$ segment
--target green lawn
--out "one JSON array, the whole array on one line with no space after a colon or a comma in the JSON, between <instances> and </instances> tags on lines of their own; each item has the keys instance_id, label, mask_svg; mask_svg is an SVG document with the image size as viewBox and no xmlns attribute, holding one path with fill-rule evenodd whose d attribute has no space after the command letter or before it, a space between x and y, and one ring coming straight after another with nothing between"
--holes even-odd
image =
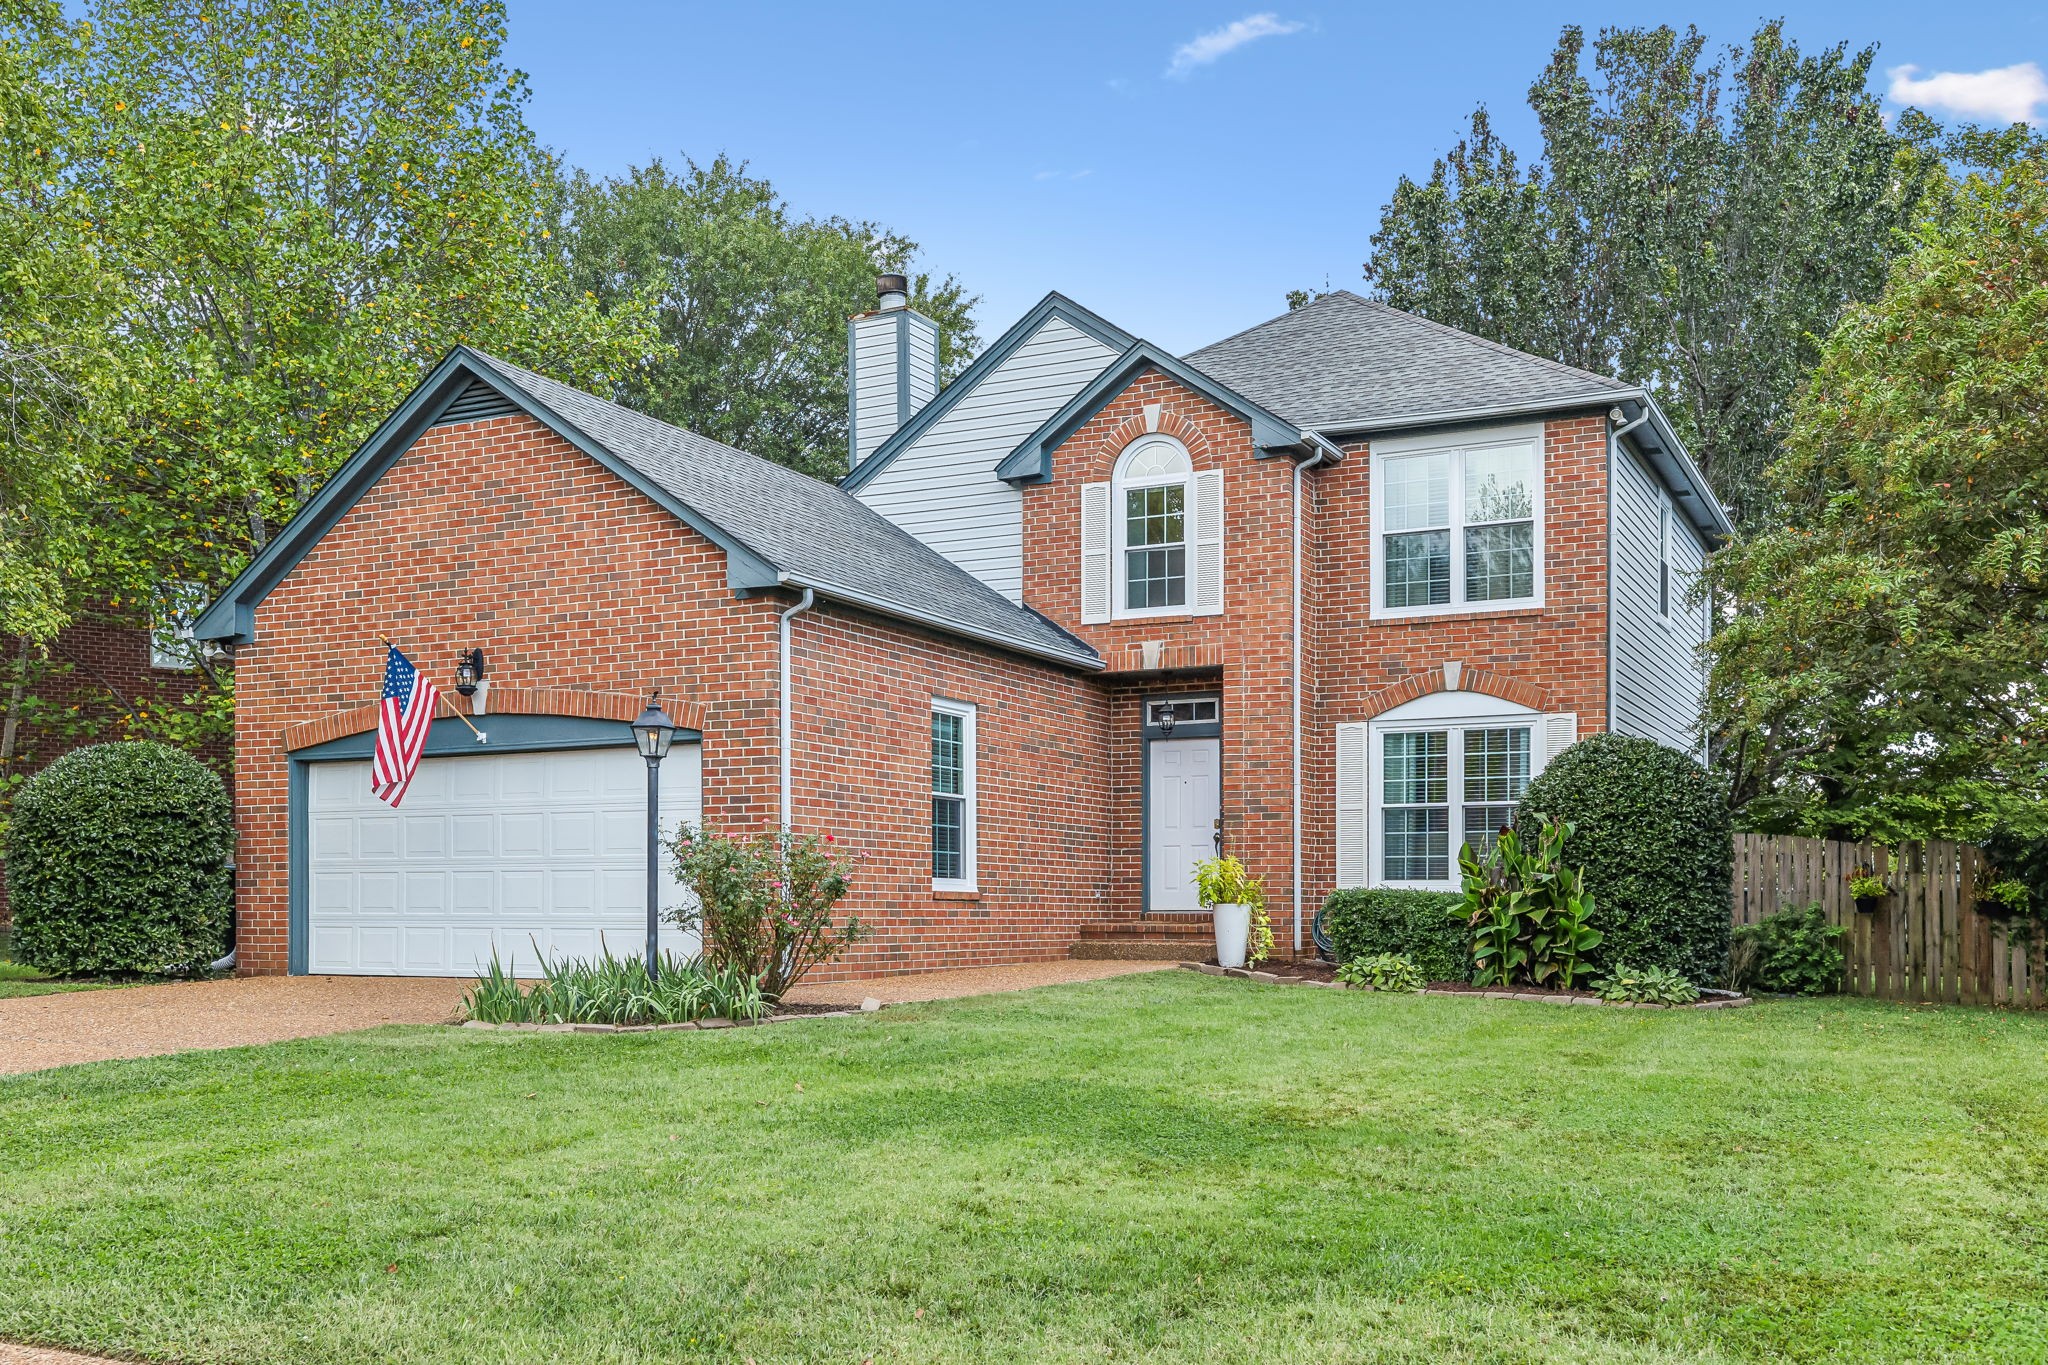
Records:
<instances>
[{"instance_id":1,"label":"green lawn","mask_svg":"<svg viewBox=\"0 0 2048 1365\"><path fill-rule=\"evenodd\" d=\"M1062 1361L1404 1361L2043 1360L2048 1340L2048 1018L1846 1002L1780 1003L1709 1013L1602 1010L1272 988L1173 972L762 1029L610 1037L406 1029L0 1079L0 1336L175 1359L249 1362Z\"/></svg>"},{"instance_id":2,"label":"green lawn","mask_svg":"<svg viewBox=\"0 0 2048 1365\"><path fill-rule=\"evenodd\" d=\"M0 1000L82 990L100 989L122 983L96 979L57 979L14 961L11 952L11 934L6 927L0 925Z\"/></svg>"}]
</instances>

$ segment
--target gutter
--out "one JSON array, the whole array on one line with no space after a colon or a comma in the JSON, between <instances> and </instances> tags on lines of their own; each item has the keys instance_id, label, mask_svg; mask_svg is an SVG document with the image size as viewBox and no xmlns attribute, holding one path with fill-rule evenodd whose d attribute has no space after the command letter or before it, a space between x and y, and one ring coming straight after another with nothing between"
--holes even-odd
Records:
<instances>
[{"instance_id":1,"label":"gutter","mask_svg":"<svg viewBox=\"0 0 2048 1365\"><path fill-rule=\"evenodd\" d=\"M1292 473L1292 571L1291 759L1292 767L1291 830L1292 949L1297 960L1302 950L1302 714L1302 547L1301 508L1304 472L1325 465L1341 453L1328 441L1313 432L1306 432L1314 446L1312 457L1296 463Z\"/></svg>"},{"instance_id":2,"label":"gutter","mask_svg":"<svg viewBox=\"0 0 2048 1365\"><path fill-rule=\"evenodd\" d=\"M779 615L780 676L779 680L780 806L780 825L785 834L791 829L793 817L792 774L793 768L792 692L792 619L813 607L815 596L813 589L805 587L798 602Z\"/></svg>"},{"instance_id":3,"label":"gutter","mask_svg":"<svg viewBox=\"0 0 2048 1365\"><path fill-rule=\"evenodd\" d=\"M1616 733L1616 668L1614 627L1616 604L1616 575L1615 552L1617 545L1615 514L1616 473L1621 455L1621 438L1650 420L1653 409L1646 401L1642 411L1635 419L1622 423L1623 411L1618 405L1608 412L1609 431L1606 478L1606 585L1605 636L1606 668L1605 732Z\"/></svg>"},{"instance_id":4,"label":"gutter","mask_svg":"<svg viewBox=\"0 0 2048 1365\"><path fill-rule=\"evenodd\" d=\"M1105 671L1107 663L1099 658L1035 647L1013 638L967 625L955 620L913 610L895 603L885 602L829 582L806 583L786 574L780 580L783 586L818 591L833 599L886 616L930 628L943 634L960 636L996 646L1007 651L1093 672Z\"/></svg>"}]
</instances>

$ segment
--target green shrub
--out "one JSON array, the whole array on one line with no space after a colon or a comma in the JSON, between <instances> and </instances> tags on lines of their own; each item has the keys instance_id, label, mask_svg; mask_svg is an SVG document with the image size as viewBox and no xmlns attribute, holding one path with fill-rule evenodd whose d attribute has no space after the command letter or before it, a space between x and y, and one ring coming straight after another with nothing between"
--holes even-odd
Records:
<instances>
[{"instance_id":1,"label":"green shrub","mask_svg":"<svg viewBox=\"0 0 2048 1365\"><path fill-rule=\"evenodd\" d=\"M1669 968L1696 982L1716 980L1725 967L1729 945L1732 836L1725 800L1715 780L1692 757L1649 740L1616 735L1595 735L1564 750L1531 783L1518 811L1517 825L1527 840L1546 818L1573 826L1563 851L1564 862L1584 870L1585 889L1597 897L1604 942L1593 954L1593 966L1610 969L1620 962Z\"/></svg>"},{"instance_id":2,"label":"green shrub","mask_svg":"<svg viewBox=\"0 0 2048 1365\"><path fill-rule=\"evenodd\" d=\"M1527 844L1515 829L1502 832L1482 863L1467 845L1461 849L1459 861L1464 890L1460 911L1471 934L1475 983L1483 986L1527 983L1571 991L1588 955L1603 942L1603 934L1592 926L1594 899L1584 891L1582 874L1562 861L1562 850L1572 827L1545 822Z\"/></svg>"},{"instance_id":3,"label":"green shrub","mask_svg":"<svg viewBox=\"0 0 2048 1365\"><path fill-rule=\"evenodd\" d=\"M1470 932L1451 914L1463 903L1459 894L1408 890L1356 888L1336 891L1327 898L1323 909L1324 924L1338 962L1346 963L1384 953L1404 954L1416 964L1426 980L1469 981L1471 974Z\"/></svg>"},{"instance_id":4,"label":"green shrub","mask_svg":"<svg viewBox=\"0 0 2048 1365\"><path fill-rule=\"evenodd\" d=\"M1595 992L1604 1000L1667 1005L1688 1005L1698 1000L1700 993L1698 988L1682 974L1665 968L1651 966L1637 970L1622 963L1605 979L1596 985Z\"/></svg>"},{"instance_id":5,"label":"green shrub","mask_svg":"<svg viewBox=\"0 0 2048 1365\"><path fill-rule=\"evenodd\" d=\"M1336 979L1347 985L1382 991L1408 993L1419 991L1425 986L1425 978L1420 968L1406 954L1382 953L1348 962L1336 970Z\"/></svg>"},{"instance_id":6,"label":"green shrub","mask_svg":"<svg viewBox=\"0 0 2048 1365\"><path fill-rule=\"evenodd\" d=\"M491 1023L592 1023L627 1025L692 1022L711 1017L758 1019L766 1010L758 983L737 969L705 967L700 961L664 953L658 961L658 975L652 982L640 957L617 958L606 948L598 959L541 959L542 978L526 989L504 968L495 951L487 968L462 1002L466 1018Z\"/></svg>"},{"instance_id":7,"label":"green shrub","mask_svg":"<svg viewBox=\"0 0 2048 1365\"><path fill-rule=\"evenodd\" d=\"M714 970L733 969L758 983L765 999L776 1001L814 965L832 960L866 936L867 928L854 916L835 926L834 909L849 890L853 861L830 835L773 830L750 836L729 835L685 825L672 844L676 877L695 893L695 903L672 913L680 928L701 932L706 965Z\"/></svg>"},{"instance_id":8,"label":"green shrub","mask_svg":"<svg viewBox=\"0 0 2048 1365\"><path fill-rule=\"evenodd\" d=\"M231 911L233 827L231 803L219 776L184 751L153 742L118 742L83 748L64 755L23 785L16 797L7 844L7 877L14 917L13 952L20 961L50 973L140 973L211 961L224 951Z\"/></svg>"},{"instance_id":9,"label":"green shrub","mask_svg":"<svg viewBox=\"0 0 2048 1365\"><path fill-rule=\"evenodd\" d=\"M1753 925L1739 926L1734 932L1738 951L1748 950L1748 977L1764 990L1792 994L1817 995L1835 992L1841 987L1845 958L1841 945L1848 930L1829 923L1819 902L1803 908L1786 907Z\"/></svg>"}]
</instances>

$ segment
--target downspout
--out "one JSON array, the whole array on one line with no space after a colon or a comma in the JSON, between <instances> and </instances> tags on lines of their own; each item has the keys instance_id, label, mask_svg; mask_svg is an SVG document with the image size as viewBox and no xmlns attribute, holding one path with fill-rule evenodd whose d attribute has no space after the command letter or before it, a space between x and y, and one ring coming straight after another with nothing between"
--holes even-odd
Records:
<instances>
[{"instance_id":1,"label":"downspout","mask_svg":"<svg viewBox=\"0 0 2048 1365\"><path fill-rule=\"evenodd\" d=\"M1292 855L1291 888L1293 905L1292 946L1295 959L1301 957L1303 933L1302 848L1302 708L1301 701L1303 652L1302 635L1302 552L1301 507L1304 472L1326 464L1333 448L1323 438L1311 436L1316 443L1313 456L1294 465L1292 483L1292 663L1291 667Z\"/></svg>"},{"instance_id":2,"label":"downspout","mask_svg":"<svg viewBox=\"0 0 2048 1365\"><path fill-rule=\"evenodd\" d=\"M793 770L792 690L792 619L813 607L815 596L813 588L805 587L798 601L779 616L780 675L779 683L780 801L780 827L786 833L793 824L792 774Z\"/></svg>"},{"instance_id":3,"label":"downspout","mask_svg":"<svg viewBox=\"0 0 2048 1365\"><path fill-rule=\"evenodd\" d=\"M1618 406L1609 412L1610 432L1606 478L1606 511L1608 543L1605 558L1606 569L1605 658L1606 674L1605 733L1616 733L1616 670L1614 629L1616 598L1616 572L1615 553L1618 542L1615 514L1616 507L1615 492L1618 467L1621 455L1620 439L1650 419L1650 409L1646 401L1642 413L1632 421L1622 422L1624 411Z\"/></svg>"}]
</instances>

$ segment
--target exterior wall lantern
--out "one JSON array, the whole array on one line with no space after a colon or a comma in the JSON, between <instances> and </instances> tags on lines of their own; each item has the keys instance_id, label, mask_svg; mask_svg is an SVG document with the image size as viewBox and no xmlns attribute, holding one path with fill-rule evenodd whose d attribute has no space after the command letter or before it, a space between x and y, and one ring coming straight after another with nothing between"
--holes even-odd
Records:
<instances>
[{"instance_id":1,"label":"exterior wall lantern","mask_svg":"<svg viewBox=\"0 0 2048 1365\"><path fill-rule=\"evenodd\" d=\"M457 692L466 697L474 696L486 672L483 652L480 647L459 652L455 669L455 685Z\"/></svg>"},{"instance_id":2,"label":"exterior wall lantern","mask_svg":"<svg viewBox=\"0 0 2048 1365\"><path fill-rule=\"evenodd\" d=\"M1151 709L1152 723L1159 731L1162 738L1170 738L1177 722L1177 716L1172 702L1156 702Z\"/></svg>"},{"instance_id":3,"label":"exterior wall lantern","mask_svg":"<svg viewBox=\"0 0 2048 1365\"><path fill-rule=\"evenodd\" d=\"M647 765L646 969L651 982L658 978L659 891L658 887L659 821L659 766L671 748L676 726L659 704L660 689L656 687L650 695L645 710L630 724L636 746Z\"/></svg>"}]
</instances>

